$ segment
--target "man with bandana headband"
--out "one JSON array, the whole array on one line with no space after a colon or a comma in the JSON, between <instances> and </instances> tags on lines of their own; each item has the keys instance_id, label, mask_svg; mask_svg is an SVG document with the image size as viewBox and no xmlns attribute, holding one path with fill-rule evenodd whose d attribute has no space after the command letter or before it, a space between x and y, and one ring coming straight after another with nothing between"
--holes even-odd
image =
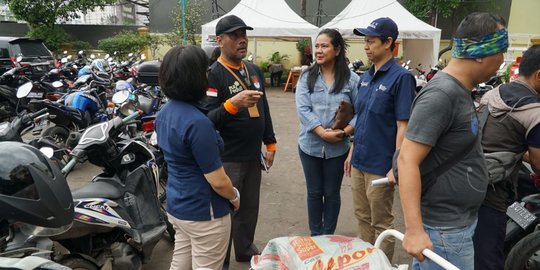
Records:
<instances>
[{"instance_id":1,"label":"man with bandana headband","mask_svg":"<svg viewBox=\"0 0 540 270\"><path fill-rule=\"evenodd\" d=\"M478 210L484 198L488 184L487 172L479 135L480 131L475 109L470 93L474 86L487 80L494 75L504 59L503 54L508 46L507 33L504 20L498 16L487 13L473 13L463 19L455 34L452 58L447 67L437 74L424 88L415 99L410 119L397 162L398 167L399 189L406 230L403 246L408 253L415 257L413 261L413 269L440 269L437 265L422 255L422 250L428 248L443 257L462 270L474 269L474 251L472 238L476 227Z\"/></svg>"}]
</instances>

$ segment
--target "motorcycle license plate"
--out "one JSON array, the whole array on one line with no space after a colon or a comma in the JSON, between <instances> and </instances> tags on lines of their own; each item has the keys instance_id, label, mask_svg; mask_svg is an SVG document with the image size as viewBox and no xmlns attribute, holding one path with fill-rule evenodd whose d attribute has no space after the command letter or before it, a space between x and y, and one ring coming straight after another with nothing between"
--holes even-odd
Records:
<instances>
[{"instance_id":1,"label":"motorcycle license plate","mask_svg":"<svg viewBox=\"0 0 540 270\"><path fill-rule=\"evenodd\" d=\"M43 98L44 94L43 92L30 92L27 97L30 98Z\"/></svg>"},{"instance_id":2,"label":"motorcycle license plate","mask_svg":"<svg viewBox=\"0 0 540 270\"><path fill-rule=\"evenodd\" d=\"M507 208L507 210L506 214L521 227L525 229L538 218L535 215L531 213L518 202L515 202Z\"/></svg>"}]
</instances>

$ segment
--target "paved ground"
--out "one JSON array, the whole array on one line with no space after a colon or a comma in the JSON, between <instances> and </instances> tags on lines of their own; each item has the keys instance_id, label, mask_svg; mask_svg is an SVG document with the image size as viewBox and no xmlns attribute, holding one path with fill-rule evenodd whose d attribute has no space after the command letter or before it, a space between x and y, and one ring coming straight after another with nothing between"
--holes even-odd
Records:
<instances>
[{"instance_id":1,"label":"paved ground","mask_svg":"<svg viewBox=\"0 0 540 270\"><path fill-rule=\"evenodd\" d=\"M299 124L295 109L294 94L290 92L283 92L283 88L270 88L267 93L278 143L275 163L268 174L264 173L262 182L260 211L255 243L262 251L268 240L278 237L298 235L309 235L307 224L306 195L305 183L298 155L297 140ZM345 178L342 185L342 205L336 234L351 236L355 236L356 221L353 214L351 192L349 180ZM163 270L168 269L173 248L172 244L162 240L155 249L151 262L144 266L144 270ZM89 180L91 176L100 172L97 168L86 165L75 170L68 178L70 184L73 188L80 185ZM401 242L397 242L393 263L410 263L410 258L401 247ZM394 210L396 217L396 229L403 231L402 213L399 204L398 192L396 191ZM237 270L249 269L249 263L239 263L232 261L230 269Z\"/></svg>"}]
</instances>

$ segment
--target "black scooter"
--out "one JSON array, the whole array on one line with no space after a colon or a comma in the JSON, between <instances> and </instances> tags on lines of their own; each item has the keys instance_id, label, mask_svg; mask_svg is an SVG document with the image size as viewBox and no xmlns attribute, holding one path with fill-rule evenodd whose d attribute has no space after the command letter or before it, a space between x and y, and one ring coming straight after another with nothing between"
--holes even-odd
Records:
<instances>
[{"instance_id":1,"label":"black scooter","mask_svg":"<svg viewBox=\"0 0 540 270\"><path fill-rule=\"evenodd\" d=\"M75 216L72 228L63 234L50 237L71 252L68 254L58 255L55 260L62 264L73 268L96 269L111 267L115 269L141 269L142 264L150 260L153 249L165 231L174 237L174 229L166 219L166 215L160 206L157 194L157 187L159 183L159 169L152 149L141 141L133 140L118 141L117 138L127 123L139 116L138 111L123 119L116 117L111 120L93 125L87 128L82 135L77 146L72 150L70 162L61 171L67 175L76 164L88 160L93 164L104 168L102 173L94 177L89 184L73 192L75 203Z\"/></svg>"},{"instance_id":2,"label":"black scooter","mask_svg":"<svg viewBox=\"0 0 540 270\"><path fill-rule=\"evenodd\" d=\"M540 178L534 174L528 164L524 163L521 166L518 179L518 200L508 207L507 212L508 219L507 223L505 243L505 250L506 258L505 269L540 269Z\"/></svg>"}]
</instances>

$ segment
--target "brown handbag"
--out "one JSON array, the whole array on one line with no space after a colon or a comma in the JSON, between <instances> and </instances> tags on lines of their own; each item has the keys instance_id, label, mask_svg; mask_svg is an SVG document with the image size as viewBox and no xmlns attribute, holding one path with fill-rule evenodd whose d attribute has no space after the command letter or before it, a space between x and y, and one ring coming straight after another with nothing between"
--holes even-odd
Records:
<instances>
[{"instance_id":1,"label":"brown handbag","mask_svg":"<svg viewBox=\"0 0 540 270\"><path fill-rule=\"evenodd\" d=\"M334 123L331 128L334 129L343 129L347 126L354 116L354 109L352 104L348 102L344 101L341 101L336 112L335 116Z\"/></svg>"}]
</instances>

